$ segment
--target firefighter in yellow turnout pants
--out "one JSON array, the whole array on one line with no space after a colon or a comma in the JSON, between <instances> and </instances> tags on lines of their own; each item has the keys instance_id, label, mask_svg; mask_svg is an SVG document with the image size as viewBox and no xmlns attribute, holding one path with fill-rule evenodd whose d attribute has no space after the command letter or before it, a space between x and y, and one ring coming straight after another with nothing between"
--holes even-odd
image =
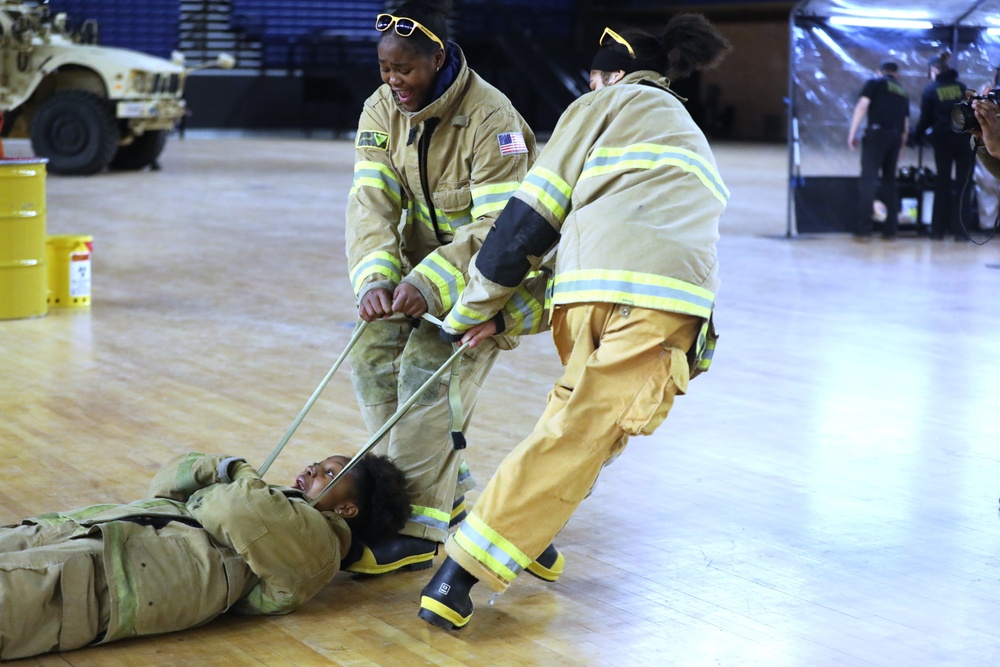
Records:
<instances>
[{"instance_id":1,"label":"firefighter in yellow turnout pants","mask_svg":"<svg viewBox=\"0 0 1000 667\"><path fill-rule=\"evenodd\" d=\"M460 47L448 39L446 0L416 0L373 18L379 32L378 58L383 84L364 104L357 134L355 174L347 209L346 238L351 281L358 299L359 316L371 324L351 353L352 381L367 427L372 434L451 356L453 349L430 324L414 329L410 320L427 312L442 318L465 287L469 263L508 199L518 188L535 157L535 139L529 126L504 95L469 68ZM448 537L449 524L463 515L464 495L475 483L462 457L462 432L468 427L479 392L498 356L498 345L513 346L514 339L496 340L464 355L454 377L445 376L408 411L379 446L406 473L413 514L399 536L353 549L344 566L348 571L370 575L431 567L439 545ZM541 305L524 302L525 312L541 311Z\"/></svg>"},{"instance_id":2,"label":"firefighter in yellow turnout pants","mask_svg":"<svg viewBox=\"0 0 1000 667\"><path fill-rule=\"evenodd\" d=\"M445 329L466 340L483 341L502 325L496 314L543 256L558 242L557 260L551 296L551 334L566 370L549 394L547 406L533 432L505 458L472 511L445 545L448 557L422 592L420 617L443 628L464 627L474 611L469 589L480 580L499 593L543 554L593 486L603 466L623 450L630 435L650 435L665 418L676 395L686 393L690 377L708 368L715 339L711 321L718 284L716 250L718 223L728 196L707 141L665 79L716 64L730 46L701 15L676 16L659 37L640 30L603 33L591 70L591 92L573 103L562 115L547 146L501 214L479 252L465 292L445 321Z\"/></svg>"}]
</instances>

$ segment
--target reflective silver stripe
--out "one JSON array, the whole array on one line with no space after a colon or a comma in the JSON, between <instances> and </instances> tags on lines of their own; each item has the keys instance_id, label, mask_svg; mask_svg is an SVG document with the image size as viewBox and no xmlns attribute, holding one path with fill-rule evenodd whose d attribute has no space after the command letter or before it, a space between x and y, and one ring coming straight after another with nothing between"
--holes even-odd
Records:
<instances>
[{"instance_id":1,"label":"reflective silver stripe","mask_svg":"<svg viewBox=\"0 0 1000 667\"><path fill-rule=\"evenodd\" d=\"M419 263L414 269L416 273L424 275L436 286L440 293L443 309L450 309L455 302L465 286L462 274L449 264L448 266L441 266L448 263L438 255L432 254ZM461 280L461 284L456 283Z\"/></svg>"},{"instance_id":2,"label":"reflective silver stripe","mask_svg":"<svg viewBox=\"0 0 1000 667\"><path fill-rule=\"evenodd\" d=\"M668 309L671 303L690 305L691 309L683 310L706 318L710 315L714 304L714 299L708 296L701 296L682 288L636 282L621 279L607 278L565 278L557 275L553 293L553 302L558 303L566 303L573 294L589 294L584 300L593 300L617 303L630 303L637 306L655 308L659 305Z\"/></svg>"},{"instance_id":3,"label":"reflective silver stripe","mask_svg":"<svg viewBox=\"0 0 1000 667\"><path fill-rule=\"evenodd\" d=\"M410 517L410 521L434 529L445 531L447 531L449 527L449 521L440 521L426 515L415 514Z\"/></svg>"},{"instance_id":4,"label":"reflective silver stripe","mask_svg":"<svg viewBox=\"0 0 1000 667\"><path fill-rule=\"evenodd\" d=\"M512 315L518 314L521 315L521 326L519 331L511 332L506 332L511 334L520 333L535 333L539 324L539 318L542 309L535 299L525 297L520 290L511 295L506 307Z\"/></svg>"},{"instance_id":5,"label":"reflective silver stripe","mask_svg":"<svg viewBox=\"0 0 1000 667\"><path fill-rule=\"evenodd\" d=\"M528 185L534 186L553 199L556 204L562 209L562 216L557 215L560 222L565 219L566 211L569 210L571 201L570 196L566 195L557 185L539 174L534 170L530 170L521 187ZM538 198L528 194L534 199ZM557 214L556 210L551 213Z\"/></svg>"},{"instance_id":6,"label":"reflective silver stripe","mask_svg":"<svg viewBox=\"0 0 1000 667\"><path fill-rule=\"evenodd\" d=\"M383 188L390 192L394 197L394 201L398 204L401 200L401 187L397 180L383 169L386 169L379 164L379 168L363 167L359 165L355 170L352 190L355 190L362 185L368 185L379 188Z\"/></svg>"},{"instance_id":7,"label":"reflective silver stripe","mask_svg":"<svg viewBox=\"0 0 1000 667\"><path fill-rule=\"evenodd\" d=\"M377 257L368 260L359 265L352 273L352 283L356 295L359 291L363 280L370 275L376 274L383 275L395 282L399 282L402 277L400 269L392 262L386 259Z\"/></svg>"},{"instance_id":8,"label":"reflective silver stripe","mask_svg":"<svg viewBox=\"0 0 1000 667\"><path fill-rule=\"evenodd\" d=\"M472 222L473 218L471 213L471 209L467 209L453 214L449 214L439 211L438 219L443 218L447 220L448 224L451 228L453 230Z\"/></svg>"},{"instance_id":9,"label":"reflective silver stripe","mask_svg":"<svg viewBox=\"0 0 1000 667\"><path fill-rule=\"evenodd\" d=\"M481 553L476 558L482 562L483 553L493 560L516 576L523 569L514 558L497 546L471 526L469 518L459 525L458 532Z\"/></svg>"},{"instance_id":10,"label":"reflective silver stripe","mask_svg":"<svg viewBox=\"0 0 1000 667\"><path fill-rule=\"evenodd\" d=\"M586 162L580 181L595 174L589 172L607 173L605 168L618 166L650 169L654 167L672 163L682 163L685 171L696 173L721 202L726 203L730 193L718 174L704 158L693 152L681 149L655 145L627 147L623 153L610 155L602 153L611 149L603 149L600 154ZM623 163L633 163L628 166Z\"/></svg>"},{"instance_id":11,"label":"reflective silver stripe","mask_svg":"<svg viewBox=\"0 0 1000 667\"><path fill-rule=\"evenodd\" d=\"M464 331L490 319L473 310L467 308L459 301L447 316L445 324L454 330L459 331ZM452 322L459 325L458 327L451 326Z\"/></svg>"}]
</instances>

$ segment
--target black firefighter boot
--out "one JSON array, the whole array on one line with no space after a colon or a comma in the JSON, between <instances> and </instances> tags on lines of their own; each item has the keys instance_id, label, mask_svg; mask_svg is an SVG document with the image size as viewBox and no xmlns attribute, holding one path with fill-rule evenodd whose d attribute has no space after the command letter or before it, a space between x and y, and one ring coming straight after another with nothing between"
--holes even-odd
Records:
<instances>
[{"instance_id":1,"label":"black firefighter boot","mask_svg":"<svg viewBox=\"0 0 1000 667\"><path fill-rule=\"evenodd\" d=\"M474 611L470 594L471 588L479 581L450 557L446 558L431 580L423 589L418 616L433 625L447 629L460 629L468 623Z\"/></svg>"},{"instance_id":2,"label":"black firefighter boot","mask_svg":"<svg viewBox=\"0 0 1000 667\"><path fill-rule=\"evenodd\" d=\"M551 583L557 581L563 572L565 561L563 554L557 549L553 542L531 563L528 565L525 571L539 579Z\"/></svg>"}]
</instances>

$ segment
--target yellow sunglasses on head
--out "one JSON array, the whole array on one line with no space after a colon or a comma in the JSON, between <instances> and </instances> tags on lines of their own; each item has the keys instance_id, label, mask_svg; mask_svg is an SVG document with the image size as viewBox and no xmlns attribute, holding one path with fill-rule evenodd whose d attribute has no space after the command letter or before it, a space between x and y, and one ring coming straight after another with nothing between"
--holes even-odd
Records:
<instances>
[{"instance_id":1,"label":"yellow sunglasses on head","mask_svg":"<svg viewBox=\"0 0 1000 667\"><path fill-rule=\"evenodd\" d=\"M600 38L599 43L600 46L604 46L605 38L610 37L613 41L626 47L632 59L636 58L635 52L630 44L620 35L611 29L606 27Z\"/></svg>"},{"instance_id":2,"label":"yellow sunglasses on head","mask_svg":"<svg viewBox=\"0 0 1000 667\"><path fill-rule=\"evenodd\" d=\"M383 32L389 29L395 24L395 33L403 37L409 37L418 29L424 33L427 37L436 43L443 49L445 48L443 42L430 30L416 20L406 17L399 17L386 13L382 13L377 16L375 26L378 31Z\"/></svg>"}]
</instances>

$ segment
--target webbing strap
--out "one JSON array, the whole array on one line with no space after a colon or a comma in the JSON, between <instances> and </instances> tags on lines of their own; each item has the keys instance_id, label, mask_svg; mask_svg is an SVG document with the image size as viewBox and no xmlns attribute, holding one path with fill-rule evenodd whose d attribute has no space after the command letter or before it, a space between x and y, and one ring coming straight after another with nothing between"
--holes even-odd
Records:
<instances>
[{"instance_id":1,"label":"webbing strap","mask_svg":"<svg viewBox=\"0 0 1000 667\"><path fill-rule=\"evenodd\" d=\"M454 449L459 450L464 449L467 444L463 431L464 419L464 409L461 397L460 381L461 365L461 354L454 358L451 369L448 394L450 417L450 432ZM443 321L428 313L424 313L421 317L439 327L443 327ZM457 350L459 346L456 342L452 348Z\"/></svg>"},{"instance_id":2,"label":"webbing strap","mask_svg":"<svg viewBox=\"0 0 1000 667\"><path fill-rule=\"evenodd\" d=\"M450 428L451 436L454 449L459 450L464 449L467 443L463 432L464 418L464 412L460 389L461 356L457 356L452 364L449 388L449 406L451 419Z\"/></svg>"}]
</instances>

